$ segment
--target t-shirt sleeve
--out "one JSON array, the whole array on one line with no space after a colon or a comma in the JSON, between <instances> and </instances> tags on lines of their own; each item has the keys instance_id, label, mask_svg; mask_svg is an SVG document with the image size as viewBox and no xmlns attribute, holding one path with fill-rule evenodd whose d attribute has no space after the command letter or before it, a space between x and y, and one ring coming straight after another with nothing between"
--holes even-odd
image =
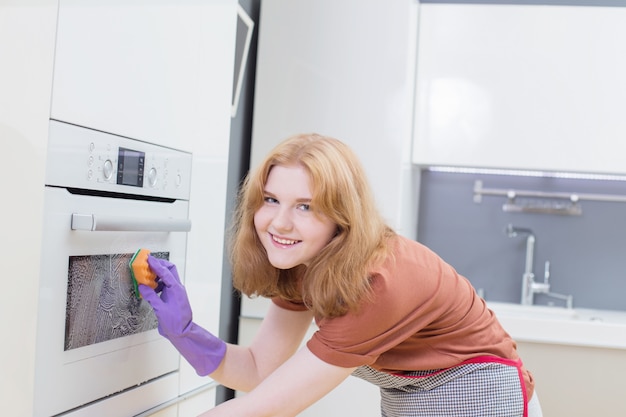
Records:
<instances>
[{"instance_id":1,"label":"t-shirt sleeve","mask_svg":"<svg viewBox=\"0 0 626 417\"><path fill-rule=\"evenodd\" d=\"M335 328L326 328L316 331L312 337L307 343L307 346L312 353L320 359L327 363L334 365L348 368L374 364L380 353L373 352L367 341L361 342L357 340L351 341L345 334L339 334L340 325ZM332 336L337 333L337 337Z\"/></svg>"}]
</instances>

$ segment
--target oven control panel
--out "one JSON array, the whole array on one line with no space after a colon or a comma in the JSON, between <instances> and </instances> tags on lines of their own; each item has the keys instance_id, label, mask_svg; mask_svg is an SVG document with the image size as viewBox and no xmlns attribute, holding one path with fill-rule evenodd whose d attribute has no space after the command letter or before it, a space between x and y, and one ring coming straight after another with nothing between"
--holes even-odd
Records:
<instances>
[{"instance_id":1,"label":"oven control panel","mask_svg":"<svg viewBox=\"0 0 626 417\"><path fill-rule=\"evenodd\" d=\"M46 176L46 185L116 193L129 194L185 200L189 200L192 155L186 152L62 122L51 120L50 124Z\"/></svg>"}]
</instances>

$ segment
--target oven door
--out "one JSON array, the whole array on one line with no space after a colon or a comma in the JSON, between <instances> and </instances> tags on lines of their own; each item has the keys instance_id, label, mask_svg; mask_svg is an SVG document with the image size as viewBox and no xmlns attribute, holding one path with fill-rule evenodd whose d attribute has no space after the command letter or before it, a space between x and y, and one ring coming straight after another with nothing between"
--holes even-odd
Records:
<instances>
[{"instance_id":1,"label":"oven door","mask_svg":"<svg viewBox=\"0 0 626 417\"><path fill-rule=\"evenodd\" d=\"M138 396L131 410L117 410L116 415L133 415L178 396L177 385L156 383L178 371L180 355L156 330L157 322L149 304L135 296L127 262L138 248L146 248L157 256L167 258L177 265L180 276L184 276L186 245L186 232L189 228L187 200L176 200L168 202L74 194L62 187L45 187L44 226L40 282L35 384L35 416L49 416L58 414L151 384L161 388L142 390L150 394Z\"/></svg>"}]
</instances>

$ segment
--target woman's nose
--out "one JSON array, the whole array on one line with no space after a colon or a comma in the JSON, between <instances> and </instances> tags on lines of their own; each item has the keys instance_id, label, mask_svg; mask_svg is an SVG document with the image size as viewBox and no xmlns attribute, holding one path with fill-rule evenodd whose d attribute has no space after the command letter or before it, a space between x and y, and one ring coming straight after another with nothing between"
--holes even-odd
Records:
<instances>
[{"instance_id":1,"label":"woman's nose","mask_svg":"<svg viewBox=\"0 0 626 417\"><path fill-rule=\"evenodd\" d=\"M291 213L289 209L281 207L275 214L272 220L272 224L276 230L280 231L281 230L291 230L293 227L293 222L291 217Z\"/></svg>"}]
</instances>

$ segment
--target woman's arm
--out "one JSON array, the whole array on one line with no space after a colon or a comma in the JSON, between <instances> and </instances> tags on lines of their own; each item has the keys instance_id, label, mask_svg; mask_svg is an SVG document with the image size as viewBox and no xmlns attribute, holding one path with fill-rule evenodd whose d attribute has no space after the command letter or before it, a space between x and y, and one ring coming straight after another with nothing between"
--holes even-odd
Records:
<instances>
[{"instance_id":1,"label":"woman's arm","mask_svg":"<svg viewBox=\"0 0 626 417\"><path fill-rule=\"evenodd\" d=\"M321 398L337 386L352 373L355 368L344 368L328 364L318 358L305 346L261 382L256 388L246 395L226 402L204 413L199 417L284 417L295 416Z\"/></svg>"},{"instance_id":2,"label":"woman's arm","mask_svg":"<svg viewBox=\"0 0 626 417\"><path fill-rule=\"evenodd\" d=\"M259 330L249 347L228 344L226 354L219 367L209 376L213 379L230 388L246 392L250 391L259 384L295 353L312 321L312 314L308 311L292 311L281 308L272 303L263 321Z\"/></svg>"}]
</instances>

